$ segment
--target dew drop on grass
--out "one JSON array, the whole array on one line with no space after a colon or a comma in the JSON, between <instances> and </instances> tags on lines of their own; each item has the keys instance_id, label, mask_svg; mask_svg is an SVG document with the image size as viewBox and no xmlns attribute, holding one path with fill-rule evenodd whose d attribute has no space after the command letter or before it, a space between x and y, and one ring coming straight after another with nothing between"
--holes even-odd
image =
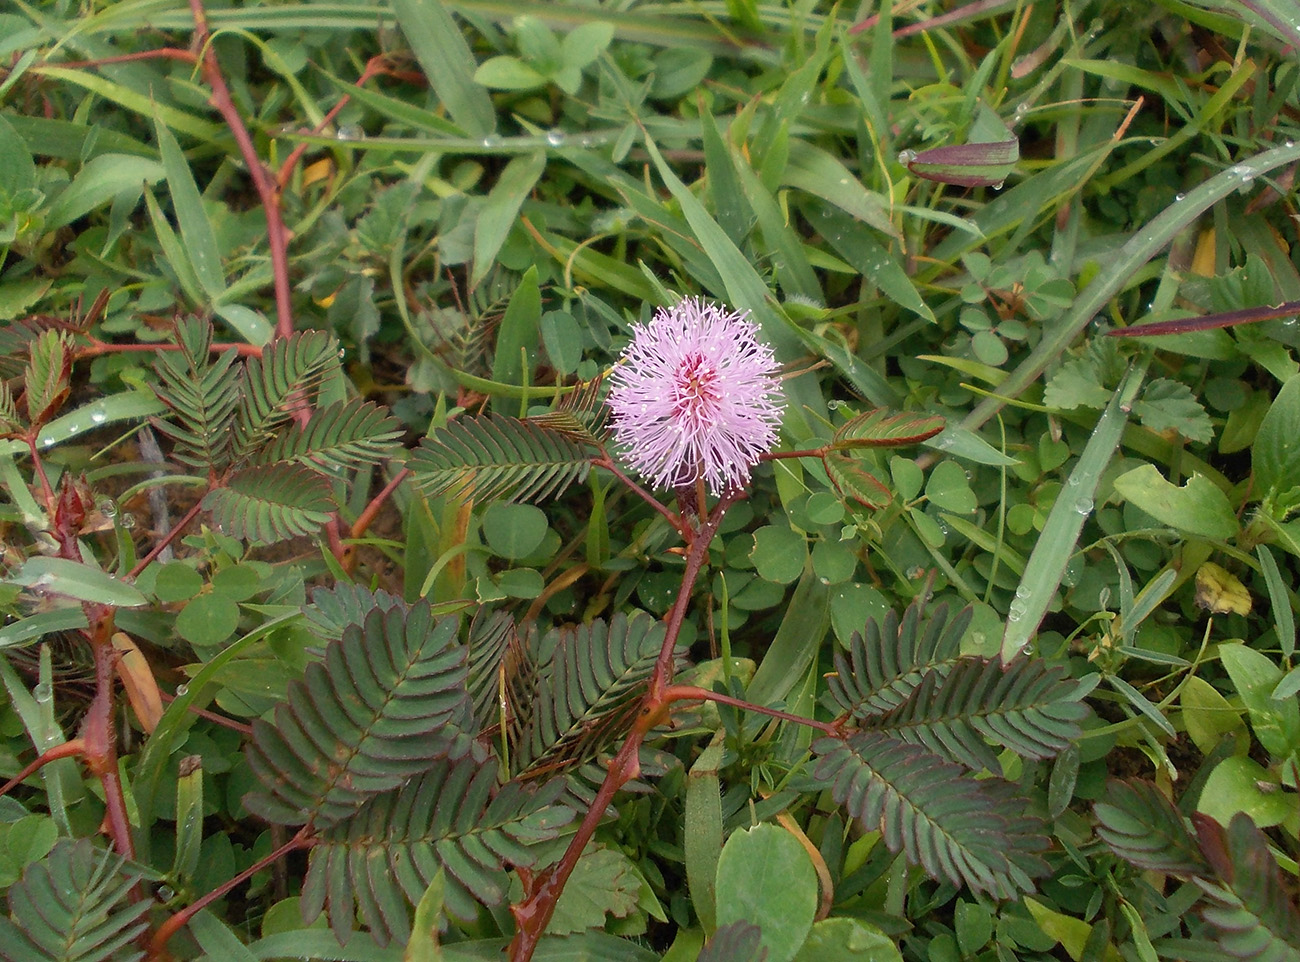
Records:
<instances>
[{"instance_id":1,"label":"dew drop on grass","mask_svg":"<svg viewBox=\"0 0 1300 962\"><path fill-rule=\"evenodd\" d=\"M1088 498L1080 498L1075 504L1075 509L1076 513L1086 516L1093 510L1093 501Z\"/></svg>"},{"instance_id":2,"label":"dew drop on grass","mask_svg":"<svg viewBox=\"0 0 1300 962\"><path fill-rule=\"evenodd\" d=\"M552 130L547 133L546 138L549 145L557 148L562 146L565 142L565 136L564 132L557 130Z\"/></svg>"},{"instance_id":3,"label":"dew drop on grass","mask_svg":"<svg viewBox=\"0 0 1300 962\"><path fill-rule=\"evenodd\" d=\"M97 409L90 414L91 421L96 424L103 424L107 419L107 414L101 409Z\"/></svg>"},{"instance_id":4,"label":"dew drop on grass","mask_svg":"<svg viewBox=\"0 0 1300 962\"><path fill-rule=\"evenodd\" d=\"M175 697L182 697L188 694L188 688L187 684L180 684L175 690Z\"/></svg>"},{"instance_id":5,"label":"dew drop on grass","mask_svg":"<svg viewBox=\"0 0 1300 962\"><path fill-rule=\"evenodd\" d=\"M53 696L51 684L46 683L38 683L33 690L33 695L36 701L43 704L51 701Z\"/></svg>"}]
</instances>

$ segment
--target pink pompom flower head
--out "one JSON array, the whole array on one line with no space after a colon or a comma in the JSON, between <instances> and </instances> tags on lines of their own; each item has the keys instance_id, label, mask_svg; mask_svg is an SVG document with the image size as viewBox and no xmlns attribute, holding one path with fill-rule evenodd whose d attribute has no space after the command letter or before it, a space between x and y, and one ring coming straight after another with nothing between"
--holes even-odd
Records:
<instances>
[{"instance_id":1,"label":"pink pompom flower head","mask_svg":"<svg viewBox=\"0 0 1300 962\"><path fill-rule=\"evenodd\" d=\"M633 340L612 372L609 399L615 443L624 460L656 488L682 488L703 477L715 497L745 485L757 460L776 445L783 407L777 364L771 347L757 339L758 329L745 312L731 312L697 298L686 298L671 308L659 308L648 325L633 325Z\"/></svg>"}]
</instances>

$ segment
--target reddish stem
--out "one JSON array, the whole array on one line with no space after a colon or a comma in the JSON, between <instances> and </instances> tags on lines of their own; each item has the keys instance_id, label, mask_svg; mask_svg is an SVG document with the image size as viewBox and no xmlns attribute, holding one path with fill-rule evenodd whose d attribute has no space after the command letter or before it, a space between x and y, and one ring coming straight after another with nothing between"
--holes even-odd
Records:
<instances>
[{"instance_id":1,"label":"reddish stem","mask_svg":"<svg viewBox=\"0 0 1300 962\"><path fill-rule=\"evenodd\" d=\"M26 439L32 458L35 472L40 483L48 517L53 524L56 508L56 499L51 485L46 474L36 446L36 432L32 431Z\"/></svg>"},{"instance_id":2,"label":"reddish stem","mask_svg":"<svg viewBox=\"0 0 1300 962\"><path fill-rule=\"evenodd\" d=\"M593 465L610 471L652 508L662 515L684 538L689 540L690 530L680 515L673 512L621 470L609 456L604 456L592 460Z\"/></svg>"},{"instance_id":3,"label":"reddish stem","mask_svg":"<svg viewBox=\"0 0 1300 962\"><path fill-rule=\"evenodd\" d=\"M739 709L814 728L828 735L836 735L840 731L835 725L754 704L735 697L693 686L678 685L666 687L662 693L662 702L667 703L684 700L695 701L710 701L731 706Z\"/></svg>"},{"instance_id":4,"label":"reddish stem","mask_svg":"<svg viewBox=\"0 0 1300 962\"><path fill-rule=\"evenodd\" d=\"M191 705L187 710L192 714L237 732L247 737L252 737L252 727L211 711ZM174 701L176 696L164 692L160 694L163 701L170 703Z\"/></svg>"},{"instance_id":5,"label":"reddish stem","mask_svg":"<svg viewBox=\"0 0 1300 962\"><path fill-rule=\"evenodd\" d=\"M118 853L129 860L135 858L124 796L119 778L116 748L116 732L113 721L117 653L113 647L111 639L114 629L114 609L108 606L85 604L85 609L90 624L84 633L91 645L95 668L96 690L82 723L85 762L92 774L99 778L103 787L109 833Z\"/></svg>"},{"instance_id":6,"label":"reddish stem","mask_svg":"<svg viewBox=\"0 0 1300 962\"><path fill-rule=\"evenodd\" d=\"M172 936L189 922L196 914L240 884L294 850L310 847L314 842L304 827L293 838L234 877L203 896L190 905L174 914L159 927L150 941L146 958L148 962L153 962L166 958L166 946Z\"/></svg>"},{"instance_id":7,"label":"reddish stem","mask_svg":"<svg viewBox=\"0 0 1300 962\"><path fill-rule=\"evenodd\" d=\"M362 537L377 516L382 507L406 478L410 476L412 472L406 468L402 468L396 475L365 507L351 527L349 536L354 539Z\"/></svg>"},{"instance_id":8,"label":"reddish stem","mask_svg":"<svg viewBox=\"0 0 1300 962\"><path fill-rule=\"evenodd\" d=\"M137 576L170 544L175 540L188 525L202 511L203 498L201 497L173 527L133 568L128 574L128 578L133 578Z\"/></svg>"},{"instance_id":9,"label":"reddish stem","mask_svg":"<svg viewBox=\"0 0 1300 962\"><path fill-rule=\"evenodd\" d=\"M294 148L283 163L276 179L278 191L283 192L301 158L310 145L304 141ZM387 61L386 55L377 55L368 61L362 73L353 84L359 88L375 75L385 72ZM338 102L310 132L317 135L334 120L341 111L351 101L351 94L345 93Z\"/></svg>"},{"instance_id":10,"label":"reddish stem","mask_svg":"<svg viewBox=\"0 0 1300 962\"><path fill-rule=\"evenodd\" d=\"M671 698L666 697L674 670L674 652L695 581L708 555L709 546L735 494L729 494L723 498L697 531L686 530L688 547L681 588L667 622L665 637L636 720L624 744L611 762L595 798L559 861L531 879L523 900L510 908L519 927L509 946L509 956L512 962L529 962L553 914L560 895L614 795L639 772L639 751L647 733L660 723Z\"/></svg>"},{"instance_id":11,"label":"reddish stem","mask_svg":"<svg viewBox=\"0 0 1300 962\"><path fill-rule=\"evenodd\" d=\"M51 66L70 69L91 68L109 64L156 59L164 59L180 61L194 64L198 63L198 57L192 50L179 48L164 47L90 60L60 62L49 64Z\"/></svg>"},{"instance_id":12,"label":"reddish stem","mask_svg":"<svg viewBox=\"0 0 1300 962\"><path fill-rule=\"evenodd\" d=\"M80 738L76 738L52 747L44 752L10 780L0 787L0 796L3 796L48 764L61 758L83 755L85 747L84 741Z\"/></svg>"},{"instance_id":13,"label":"reddish stem","mask_svg":"<svg viewBox=\"0 0 1300 962\"><path fill-rule=\"evenodd\" d=\"M199 60L205 79L212 92L210 101L222 116L230 130L251 177L267 222L267 237L273 272L277 318L276 331L278 337L288 337L294 330L287 249L288 238L280 209L277 185L258 155L250 134L234 104L215 51L202 0L189 0L195 27L194 46L200 51Z\"/></svg>"},{"instance_id":14,"label":"reddish stem","mask_svg":"<svg viewBox=\"0 0 1300 962\"><path fill-rule=\"evenodd\" d=\"M116 353L151 353L182 350L180 345L167 343L153 344L115 344L92 339L91 344L76 351L76 361ZM210 348L210 353L221 353L233 349L242 357L262 357L263 348L252 344L216 342Z\"/></svg>"}]
</instances>

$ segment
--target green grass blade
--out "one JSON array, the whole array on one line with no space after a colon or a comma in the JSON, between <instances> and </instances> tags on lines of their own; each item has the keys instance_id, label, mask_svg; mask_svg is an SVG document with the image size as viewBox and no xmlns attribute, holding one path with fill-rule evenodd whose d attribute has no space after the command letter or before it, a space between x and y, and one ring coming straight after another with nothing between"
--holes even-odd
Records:
<instances>
[{"instance_id":1,"label":"green grass blade","mask_svg":"<svg viewBox=\"0 0 1300 962\"><path fill-rule=\"evenodd\" d=\"M1133 274L1173 240L1176 235L1212 206L1251 181L1277 168L1300 160L1300 144L1263 151L1250 160L1233 165L1186 194L1182 200L1176 201L1131 236L1102 273L1082 292L1068 312L1059 322L1046 329L1042 340L999 388L1000 397L989 397L980 402L964 420L963 425L975 430L998 412L1005 402L1002 398L1015 398L1037 379L1085 328L1110 299L1126 285Z\"/></svg>"},{"instance_id":2,"label":"green grass blade","mask_svg":"<svg viewBox=\"0 0 1300 962\"><path fill-rule=\"evenodd\" d=\"M1091 511L1101 475L1119 444L1127 418L1127 412L1143 380L1145 364L1130 370L1101 416L1093 433L1051 511L1027 563L1025 572L1009 610L1002 645L1002 656L1005 661L1016 655L1030 642L1049 607L1075 548L1084 523Z\"/></svg>"},{"instance_id":3,"label":"green grass blade","mask_svg":"<svg viewBox=\"0 0 1300 962\"><path fill-rule=\"evenodd\" d=\"M477 218L474 241L474 260L470 287L476 286L490 271L511 227L516 221L522 204L537 183L546 165L546 154L542 150L511 159L502 171L498 180L489 193Z\"/></svg>"},{"instance_id":4,"label":"green grass blade","mask_svg":"<svg viewBox=\"0 0 1300 962\"><path fill-rule=\"evenodd\" d=\"M433 88L455 122L470 136L484 137L495 129L496 112L487 90L473 80L477 64L458 26L441 0L393 0L393 12Z\"/></svg>"},{"instance_id":5,"label":"green grass blade","mask_svg":"<svg viewBox=\"0 0 1300 962\"><path fill-rule=\"evenodd\" d=\"M158 139L162 161L178 224L181 238L198 282L209 298L216 298L225 288L225 278L214 229L203 208L201 195L192 174L190 166L176 139L159 116L155 114L155 132Z\"/></svg>"}]
</instances>

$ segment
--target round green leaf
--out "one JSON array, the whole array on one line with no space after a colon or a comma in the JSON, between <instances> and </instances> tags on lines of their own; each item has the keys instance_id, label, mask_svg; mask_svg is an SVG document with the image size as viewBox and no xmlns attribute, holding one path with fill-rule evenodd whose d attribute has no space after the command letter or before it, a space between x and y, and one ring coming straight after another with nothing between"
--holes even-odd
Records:
<instances>
[{"instance_id":1,"label":"round green leaf","mask_svg":"<svg viewBox=\"0 0 1300 962\"><path fill-rule=\"evenodd\" d=\"M582 357L583 345L580 328L572 315L564 311L548 311L542 315L539 325L543 343L547 354L557 371L564 374L570 374L575 371Z\"/></svg>"},{"instance_id":2,"label":"round green leaf","mask_svg":"<svg viewBox=\"0 0 1300 962\"><path fill-rule=\"evenodd\" d=\"M895 944L886 934L874 926L853 918L840 917L822 920L813 925L794 962L902 962L902 956Z\"/></svg>"},{"instance_id":3,"label":"round green leaf","mask_svg":"<svg viewBox=\"0 0 1300 962\"><path fill-rule=\"evenodd\" d=\"M925 489L927 497L931 502L944 509L959 514L973 513L979 505L971 488L964 469L954 461L943 461L936 465L931 473Z\"/></svg>"},{"instance_id":4,"label":"round green leaf","mask_svg":"<svg viewBox=\"0 0 1300 962\"><path fill-rule=\"evenodd\" d=\"M176 621L176 630L184 639L197 646L209 646L219 644L234 634L238 626L239 605L225 595L207 594L194 599L179 614Z\"/></svg>"},{"instance_id":5,"label":"round green leaf","mask_svg":"<svg viewBox=\"0 0 1300 962\"><path fill-rule=\"evenodd\" d=\"M214 574L212 580L213 593L223 596L232 601L244 601L254 596L262 588L262 578L252 567L245 565L235 565L222 569Z\"/></svg>"},{"instance_id":6,"label":"round green leaf","mask_svg":"<svg viewBox=\"0 0 1300 962\"><path fill-rule=\"evenodd\" d=\"M497 585L502 592L510 597L525 599L531 599L539 596L546 585L541 574L534 569L526 568L505 570L497 578Z\"/></svg>"},{"instance_id":7,"label":"round green leaf","mask_svg":"<svg viewBox=\"0 0 1300 962\"><path fill-rule=\"evenodd\" d=\"M815 524L819 525L834 524L842 520L844 516L844 508L843 503L840 499L828 492L823 491L812 494L808 499L805 507L805 511L809 519Z\"/></svg>"},{"instance_id":8,"label":"round green leaf","mask_svg":"<svg viewBox=\"0 0 1300 962\"><path fill-rule=\"evenodd\" d=\"M811 859L796 838L786 830L770 824L759 824L750 829L735 831L724 845L718 864L716 891L718 927L739 921L758 925L762 931L761 942L768 952L767 962L790 962L803 944L812 925L818 900L818 881Z\"/></svg>"},{"instance_id":9,"label":"round green leaf","mask_svg":"<svg viewBox=\"0 0 1300 962\"><path fill-rule=\"evenodd\" d=\"M546 534L548 523L544 511L532 505L503 503L493 503L485 512L483 519L483 534L488 546L497 556L510 559L526 557L539 548Z\"/></svg>"},{"instance_id":10,"label":"round green leaf","mask_svg":"<svg viewBox=\"0 0 1300 962\"><path fill-rule=\"evenodd\" d=\"M199 594L203 586L203 579L192 567L182 562L173 562L160 566L154 584L154 592L160 602L168 603L188 600Z\"/></svg>"},{"instance_id":11,"label":"round green leaf","mask_svg":"<svg viewBox=\"0 0 1300 962\"><path fill-rule=\"evenodd\" d=\"M825 584L838 584L849 580L857 567L858 557L845 542L817 541L813 547L812 558L814 574Z\"/></svg>"},{"instance_id":12,"label":"round green leaf","mask_svg":"<svg viewBox=\"0 0 1300 962\"><path fill-rule=\"evenodd\" d=\"M780 584L789 584L798 579L803 571L807 555L807 544L804 536L783 525L769 525L758 529L754 534L755 543L751 558L760 576L766 580Z\"/></svg>"},{"instance_id":13,"label":"round green leaf","mask_svg":"<svg viewBox=\"0 0 1300 962\"><path fill-rule=\"evenodd\" d=\"M1237 812L1245 812L1258 827L1263 828L1288 822L1294 832L1297 819L1294 795L1283 790L1274 777L1258 763L1246 756L1230 756L1217 764L1207 779L1198 804L1198 810L1223 825L1228 824Z\"/></svg>"},{"instance_id":14,"label":"round green leaf","mask_svg":"<svg viewBox=\"0 0 1300 962\"><path fill-rule=\"evenodd\" d=\"M1145 464L1116 478L1114 482L1115 491L1127 501L1164 524L1187 533L1213 539L1231 539L1240 530L1235 511L1227 496L1212 482L1200 475L1192 475L1182 487L1167 481L1153 464Z\"/></svg>"},{"instance_id":15,"label":"round green leaf","mask_svg":"<svg viewBox=\"0 0 1300 962\"><path fill-rule=\"evenodd\" d=\"M867 620L875 619L881 622L890 606L880 591L870 585L854 583L839 586L832 594L830 603L832 627L837 638L843 645L847 645L854 632L863 632Z\"/></svg>"},{"instance_id":16,"label":"round green leaf","mask_svg":"<svg viewBox=\"0 0 1300 962\"><path fill-rule=\"evenodd\" d=\"M908 501L914 499L921 490L924 479L922 470L913 460L899 456L893 456L890 461L890 470L899 500Z\"/></svg>"}]
</instances>

